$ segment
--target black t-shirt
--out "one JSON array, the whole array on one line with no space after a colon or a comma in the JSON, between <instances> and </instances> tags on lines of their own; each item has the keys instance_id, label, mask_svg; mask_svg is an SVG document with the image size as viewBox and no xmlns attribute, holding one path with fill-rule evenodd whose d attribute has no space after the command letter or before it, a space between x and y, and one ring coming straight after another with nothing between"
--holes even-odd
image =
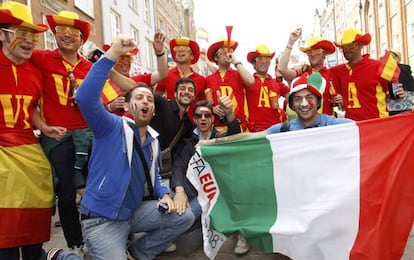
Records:
<instances>
[{"instance_id":1,"label":"black t-shirt","mask_svg":"<svg viewBox=\"0 0 414 260\"><path fill-rule=\"evenodd\" d=\"M168 100L163 97L159 95L154 95L155 111L155 115L151 121L150 126L156 130L159 134L159 137L158 137L160 144L162 150L169 146L172 141L178 132L183 122L185 126L182 136L177 143L182 142L184 138L189 138L192 136L192 132L193 126L188 117L187 113L184 115L182 120L180 119L179 114L179 108L177 102L174 100Z\"/></svg>"}]
</instances>

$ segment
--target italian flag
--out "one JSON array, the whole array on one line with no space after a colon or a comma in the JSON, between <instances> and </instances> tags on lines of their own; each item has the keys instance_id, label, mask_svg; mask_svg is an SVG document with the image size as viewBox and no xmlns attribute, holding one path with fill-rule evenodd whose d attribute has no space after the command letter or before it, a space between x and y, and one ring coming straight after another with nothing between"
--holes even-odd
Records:
<instances>
[{"instance_id":1,"label":"italian flag","mask_svg":"<svg viewBox=\"0 0 414 260\"><path fill-rule=\"evenodd\" d=\"M251 137L198 147L197 152L190 161L187 176L199 193L198 199L203 209L202 221L203 225L204 251L208 257L214 258L226 238L235 232L239 232L253 245L262 248L264 252L279 252L295 260L348 259L401 259L414 219L414 113L406 113L399 116L269 135L261 137Z\"/></svg>"}]
</instances>

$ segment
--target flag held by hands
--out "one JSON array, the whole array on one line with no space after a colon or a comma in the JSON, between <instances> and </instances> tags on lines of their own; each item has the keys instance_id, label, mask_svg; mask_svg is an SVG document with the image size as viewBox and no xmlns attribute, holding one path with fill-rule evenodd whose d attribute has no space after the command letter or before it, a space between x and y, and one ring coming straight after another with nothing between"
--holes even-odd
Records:
<instances>
[{"instance_id":1,"label":"flag held by hands","mask_svg":"<svg viewBox=\"0 0 414 260\"><path fill-rule=\"evenodd\" d=\"M199 147L189 164L187 176L198 191L198 199L203 210L202 214L204 250L208 257L213 259L228 236L239 231L251 245L259 247L265 252L278 252L297 260L346 259L401 259L414 219L414 159L414 112L399 116L290 132L257 137L252 137Z\"/></svg>"},{"instance_id":2,"label":"flag held by hands","mask_svg":"<svg viewBox=\"0 0 414 260\"><path fill-rule=\"evenodd\" d=\"M388 81L393 82L398 82L398 80L400 73L400 69L397 63L391 54L389 50L386 50L385 55L379 60L383 63L382 64L378 69L378 75L382 78Z\"/></svg>"}]
</instances>

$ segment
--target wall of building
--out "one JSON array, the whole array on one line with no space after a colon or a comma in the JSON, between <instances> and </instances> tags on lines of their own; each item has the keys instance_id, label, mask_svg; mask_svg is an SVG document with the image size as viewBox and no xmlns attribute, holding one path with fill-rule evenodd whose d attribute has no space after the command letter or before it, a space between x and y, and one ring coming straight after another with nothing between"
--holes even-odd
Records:
<instances>
[{"instance_id":1,"label":"wall of building","mask_svg":"<svg viewBox=\"0 0 414 260\"><path fill-rule=\"evenodd\" d=\"M324 10L320 12L321 31L321 35L326 38L332 40L340 40L343 30L354 27L359 28L364 33L369 32L372 37L371 43L366 47L364 51L370 54L372 58L377 58L384 54L386 49L394 49L399 50L402 54L402 62L414 66L414 48L412 48L414 41L414 0L329 0ZM345 62L342 54L337 52L334 56L337 57L338 63Z\"/></svg>"}]
</instances>

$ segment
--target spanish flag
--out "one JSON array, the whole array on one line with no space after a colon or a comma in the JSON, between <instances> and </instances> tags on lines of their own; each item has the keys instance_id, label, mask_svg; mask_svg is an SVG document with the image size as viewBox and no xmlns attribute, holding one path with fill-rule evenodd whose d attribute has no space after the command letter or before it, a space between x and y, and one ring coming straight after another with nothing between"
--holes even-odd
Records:
<instances>
[{"instance_id":1,"label":"spanish flag","mask_svg":"<svg viewBox=\"0 0 414 260\"><path fill-rule=\"evenodd\" d=\"M116 98L123 93L121 89L117 86L116 85L112 80L108 80L105 84L103 90L101 94L101 99L104 104L106 104L110 103Z\"/></svg>"},{"instance_id":2,"label":"spanish flag","mask_svg":"<svg viewBox=\"0 0 414 260\"><path fill-rule=\"evenodd\" d=\"M48 161L38 141L33 134L27 131L13 132L7 132L3 130L0 134L0 248L5 248L36 244L45 242L50 239L51 221L51 210L53 199L53 182L51 169Z\"/></svg>"},{"instance_id":3,"label":"spanish flag","mask_svg":"<svg viewBox=\"0 0 414 260\"><path fill-rule=\"evenodd\" d=\"M389 50L386 50L386 52L384 56L379 60L383 63L382 64L378 69L378 75L382 78L388 81L393 82L398 82L398 80L400 73L400 69L397 63L393 57L392 56Z\"/></svg>"}]
</instances>

